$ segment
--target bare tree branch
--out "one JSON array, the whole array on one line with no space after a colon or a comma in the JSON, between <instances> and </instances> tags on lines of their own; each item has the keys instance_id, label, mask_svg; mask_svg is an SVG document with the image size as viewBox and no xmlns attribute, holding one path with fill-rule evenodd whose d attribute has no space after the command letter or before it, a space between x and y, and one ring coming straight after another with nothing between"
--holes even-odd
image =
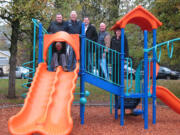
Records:
<instances>
[{"instance_id":1,"label":"bare tree branch","mask_svg":"<svg viewBox=\"0 0 180 135\"><path fill-rule=\"evenodd\" d=\"M3 34L11 43L11 38L9 37L8 36L4 31Z\"/></svg>"}]
</instances>

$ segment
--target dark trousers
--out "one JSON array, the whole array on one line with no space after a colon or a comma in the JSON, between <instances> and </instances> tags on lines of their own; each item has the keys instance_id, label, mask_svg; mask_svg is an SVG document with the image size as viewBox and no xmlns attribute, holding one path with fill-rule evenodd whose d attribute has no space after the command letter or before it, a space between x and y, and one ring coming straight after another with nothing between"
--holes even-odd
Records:
<instances>
[{"instance_id":1,"label":"dark trousers","mask_svg":"<svg viewBox=\"0 0 180 135\"><path fill-rule=\"evenodd\" d=\"M87 40L86 44L86 48L85 52L86 50L85 55L86 59L84 60L86 60L85 65L86 63L86 71L91 72L92 72L94 63L94 59L93 55L94 49L94 44L90 42L90 44Z\"/></svg>"},{"instance_id":2,"label":"dark trousers","mask_svg":"<svg viewBox=\"0 0 180 135\"><path fill-rule=\"evenodd\" d=\"M64 53L59 54L55 52L53 55L51 62L51 66L54 71L54 67L55 68L58 66L62 66L63 68L67 66L66 59L66 57Z\"/></svg>"}]
</instances>

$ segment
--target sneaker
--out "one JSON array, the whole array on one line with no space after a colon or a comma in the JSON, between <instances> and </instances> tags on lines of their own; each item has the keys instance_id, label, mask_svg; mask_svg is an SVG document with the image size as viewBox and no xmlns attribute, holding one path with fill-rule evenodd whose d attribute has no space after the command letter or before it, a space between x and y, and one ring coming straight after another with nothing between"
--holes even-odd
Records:
<instances>
[{"instance_id":1,"label":"sneaker","mask_svg":"<svg viewBox=\"0 0 180 135\"><path fill-rule=\"evenodd\" d=\"M62 69L66 72L68 72L68 69L65 67Z\"/></svg>"}]
</instances>

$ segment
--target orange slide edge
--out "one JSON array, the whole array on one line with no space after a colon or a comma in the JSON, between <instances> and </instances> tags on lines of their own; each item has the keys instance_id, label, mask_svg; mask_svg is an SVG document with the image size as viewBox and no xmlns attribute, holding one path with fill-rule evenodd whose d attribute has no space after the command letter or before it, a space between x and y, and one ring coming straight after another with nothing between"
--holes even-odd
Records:
<instances>
[{"instance_id":1,"label":"orange slide edge","mask_svg":"<svg viewBox=\"0 0 180 135\"><path fill-rule=\"evenodd\" d=\"M168 106L174 111L179 114L180 114L180 99L175 96L171 91L166 88L162 86L156 86L156 96L164 103ZM152 93L152 89L151 87L151 91Z\"/></svg>"},{"instance_id":2,"label":"orange slide edge","mask_svg":"<svg viewBox=\"0 0 180 135\"><path fill-rule=\"evenodd\" d=\"M30 88L27 94L27 96L24 101L24 104L20 111L15 115L11 117L8 121L8 129L11 134L14 135L14 131L13 133L14 130L11 125L13 124L13 120L17 118L22 114L25 109L25 106L29 105L28 104L28 102L30 98L32 91L34 88L35 86L36 88L36 83L35 85L36 81L34 80L38 80L38 76L41 71L42 68L48 64L44 63L40 63L37 68L37 70L34 77Z\"/></svg>"}]
</instances>

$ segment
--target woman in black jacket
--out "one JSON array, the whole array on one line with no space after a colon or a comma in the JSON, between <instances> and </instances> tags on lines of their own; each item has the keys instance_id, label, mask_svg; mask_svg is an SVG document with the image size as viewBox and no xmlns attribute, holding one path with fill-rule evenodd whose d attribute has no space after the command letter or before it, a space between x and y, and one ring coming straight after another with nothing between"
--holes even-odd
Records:
<instances>
[{"instance_id":1,"label":"woman in black jacket","mask_svg":"<svg viewBox=\"0 0 180 135\"><path fill-rule=\"evenodd\" d=\"M112 81L117 84L120 84L121 68L121 61L120 57L121 58L120 54L114 53L115 52L111 53L112 59L111 64L112 62L112 72L113 76ZM117 52L121 52L121 29L119 28L115 30L115 36L112 37L111 40L110 48L117 51ZM127 57L129 56L128 53L128 44L126 36L124 36L124 50L125 56L123 57Z\"/></svg>"},{"instance_id":2,"label":"woman in black jacket","mask_svg":"<svg viewBox=\"0 0 180 135\"><path fill-rule=\"evenodd\" d=\"M121 55L116 53L112 53L110 54L114 57L110 57L112 58L112 74L113 74L112 81L116 84L120 85L121 79ZM116 29L115 32L115 36L112 37L111 42L110 48L117 51L117 52L121 52L121 29ZM133 109L136 108L136 107L139 103L140 102L140 98L125 98L124 101L124 105L125 109L127 108L131 109L131 110L133 114ZM124 57L128 57L129 56L128 51L128 44L126 36L124 36ZM117 115L117 112L120 107L120 96L115 95L115 112Z\"/></svg>"}]
</instances>

